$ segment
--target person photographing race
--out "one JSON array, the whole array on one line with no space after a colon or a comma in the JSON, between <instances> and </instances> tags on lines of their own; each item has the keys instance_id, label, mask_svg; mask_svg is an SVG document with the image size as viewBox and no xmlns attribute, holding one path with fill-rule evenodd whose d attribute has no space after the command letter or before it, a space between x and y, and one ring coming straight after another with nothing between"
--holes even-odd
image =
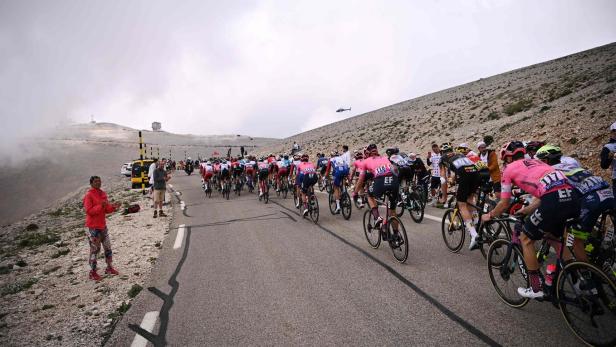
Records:
<instances>
[{"instance_id":1,"label":"person photographing race","mask_svg":"<svg viewBox=\"0 0 616 347\"><path fill-rule=\"evenodd\" d=\"M493 210L481 217L485 223L504 212L509 207L513 185L532 195L533 199L529 205L519 210L518 214L527 215L523 222L514 226L514 242L518 235L522 245L523 255L528 271L530 288L518 288L518 295L527 298L540 298L544 297L542 279L535 248L534 242L542 239L545 233L549 233L557 237L563 236L567 219L579 217L580 208L578 194L568 182L564 174L538 159L525 159L526 151L522 142L513 140L502 147L500 156L502 161L506 164L501 181L501 199ZM574 251L579 260L587 261L583 243L575 237L574 246Z\"/></svg>"}]
</instances>

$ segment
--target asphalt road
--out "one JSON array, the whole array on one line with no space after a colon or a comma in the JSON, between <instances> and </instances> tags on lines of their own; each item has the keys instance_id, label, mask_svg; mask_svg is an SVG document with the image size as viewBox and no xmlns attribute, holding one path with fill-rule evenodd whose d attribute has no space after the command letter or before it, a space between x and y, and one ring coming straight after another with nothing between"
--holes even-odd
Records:
<instances>
[{"instance_id":1,"label":"asphalt road","mask_svg":"<svg viewBox=\"0 0 616 347\"><path fill-rule=\"evenodd\" d=\"M530 344L567 346L581 345L567 327L559 311L546 303L532 302L521 309L510 308L500 301L490 282L484 259L478 251L470 252L465 248L458 254L449 253L442 240L439 222L427 219L420 224L414 223L407 214L403 217L410 243L410 254L406 264L397 264L387 244L374 251L366 242L362 227L363 211L354 210L350 220L331 215L326 204L327 195L318 194L321 207L319 226L299 216L290 196L285 200L273 197L268 205L258 202L255 194L232 195L228 202L215 191L210 200L202 193L199 177L179 174L173 178L173 189L181 193L174 205L176 216L151 280L151 287L140 294L129 311L119 323L107 344L113 346L130 346L138 331L155 345L189 346L218 345L524 345ZM158 312L152 334L138 328L147 312ZM185 225L181 247L173 249L180 225ZM428 207L426 213L440 218L444 211ZM186 209L180 210L179 199L185 203Z\"/></svg>"}]
</instances>

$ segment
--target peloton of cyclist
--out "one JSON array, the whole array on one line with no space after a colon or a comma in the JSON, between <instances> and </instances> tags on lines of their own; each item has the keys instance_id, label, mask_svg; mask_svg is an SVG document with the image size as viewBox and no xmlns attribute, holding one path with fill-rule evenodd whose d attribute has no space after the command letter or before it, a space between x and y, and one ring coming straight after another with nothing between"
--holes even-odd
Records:
<instances>
[{"instance_id":1,"label":"peloton of cyclist","mask_svg":"<svg viewBox=\"0 0 616 347\"><path fill-rule=\"evenodd\" d=\"M578 217L580 210L578 194L568 182L564 174L539 160L533 159L525 159L526 151L522 142L518 141L513 141L504 145L501 151L501 160L506 163L501 182L501 199L493 210L482 216L482 220L486 222L506 211L510 203L512 187L514 184L534 197L530 204L517 212L527 216L522 224L515 226L514 241L518 233L522 246L524 259L528 270L529 279L531 286L527 288L518 287L518 294L527 298L541 298L543 295L541 275L534 245L535 241L543 238L544 233L548 232L557 237L562 236L568 219ZM582 241L576 238L574 244L574 251L581 261L586 258Z\"/></svg>"},{"instance_id":2,"label":"peloton of cyclist","mask_svg":"<svg viewBox=\"0 0 616 347\"><path fill-rule=\"evenodd\" d=\"M454 153L449 146L444 145L442 148L443 157L441 159L441 166L453 173L458 186L456 193L457 204L464 223L471 236L471 240L468 249L473 250L477 249L479 245L477 241L478 234L475 227L478 221L478 215L476 209L470 206L475 203L475 198L476 192L480 184L480 177L476 166L465 154L459 153Z\"/></svg>"}]
</instances>

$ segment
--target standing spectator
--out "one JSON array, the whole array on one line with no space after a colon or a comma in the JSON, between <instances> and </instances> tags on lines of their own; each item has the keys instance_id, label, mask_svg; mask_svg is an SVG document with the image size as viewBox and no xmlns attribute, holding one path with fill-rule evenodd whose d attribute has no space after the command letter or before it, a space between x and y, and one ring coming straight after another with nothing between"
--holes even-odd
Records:
<instances>
[{"instance_id":1,"label":"standing spectator","mask_svg":"<svg viewBox=\"0 0 616 347\"><path fill-rule=\"evenodd\" d=\"M153 176L153 186L154 194L153 192L154 204L154 213L153 217L157 219L157 216L166 217L166 215L163 211L163 203L166 190L166 183L170 178L168 174L164 168L164 163L160 162L158 166L154 171ZM158 206L158 214L156 209Z\"/></svg>"},{"instance_id":2,"label":"standing spectator","mask_svg":"<svg viewBox=\"0 0 616 347\"><path fill-rule=\"evenodd\" d=\"M481 140L477 145L479 153L480 160L486 164L488 168L490 175L490 179L492 183L496 198L500 200L501 184L501 174L496 153L493 149L488 149L486 143Z\"/></svg>"},{"instance_id":3,"label":"standing spectator","mask_svg":"<svg viewBox=\"0 0 616 347\"><path fill-rule=\"evenodd\" d=\"M612 188L615 195L616 195L616 162L614 159L614 154L616 151L616 121L610 127L610 138L609 143L605 144L600 153L600 166L604 169L608 169L611 165L612 169Z\"/></svg>"},{"instance_id":4,"label":"standing spectator","mask_svg":"<svg viewBox=\"0 0 616 347\"><path fill-rule=\"evenodd\" d=\"M341 156L344 163L349 167L351 166L351 156L350 154L348 145L344 145L342 146L343 152Z\"/></svg>"},{"instance_id":5,"label":"standing spectator","mask_svg":"<svg viewBox=\"0 0 616 347\"><path fill-rule=\"evenodd\" d=\"M89 274L89 278L95 281L100 281L101 277L97 272L97 257L102 244L107 265L105 274L118 275L118 271L112 267L112 253L110 240L107 229L105 216L116 211L120 207L120 203L110 204L106 193L100 189L102 182L99 176L91 176L90 181L91 189L88 190L83 199L83 204L86 215L86 222L85 224L88 229L87 235L89 240L90 250L89 263L91 270Z\"/></svg>"}]
</instances>

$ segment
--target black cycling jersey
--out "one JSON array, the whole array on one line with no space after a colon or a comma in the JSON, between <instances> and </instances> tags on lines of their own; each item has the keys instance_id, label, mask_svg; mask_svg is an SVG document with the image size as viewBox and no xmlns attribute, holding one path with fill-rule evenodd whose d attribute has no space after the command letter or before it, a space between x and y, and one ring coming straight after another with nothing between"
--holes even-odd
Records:
<instances>
[{"instance_id":1,"label":"black cycling jersey","mask_svg":"<svg viewBox=\"0 0 616 347\"><path fill-rule=\"evenodd\" d=\"M462 154L455 154L451 156L443 156L441 163L443 165L451 171L455 173L458 177L467 173L474 173L478 171L475 165L469 158Z\"/></svg>"}]
</instances>

